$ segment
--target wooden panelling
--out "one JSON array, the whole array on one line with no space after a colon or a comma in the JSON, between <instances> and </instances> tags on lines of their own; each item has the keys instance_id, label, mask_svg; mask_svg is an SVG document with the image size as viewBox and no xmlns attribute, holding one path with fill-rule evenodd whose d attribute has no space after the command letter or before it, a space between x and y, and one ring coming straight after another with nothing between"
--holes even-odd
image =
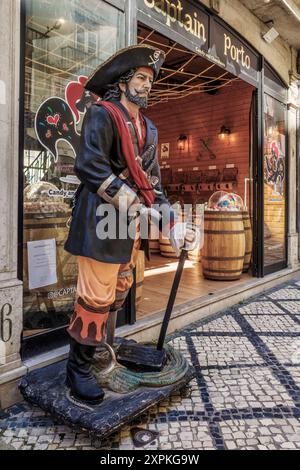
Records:
<instances>
[{"instance_id":1,"label":"wooden panelling","mask_svg":"<svg viewBox=\"0 0 300 470\"><path fill-rule=\"evenodd\" d=\"M147 116L152 120L158 129L159 135L159 157L160 155L160 143L170 143L170 157L159 160L163 168L164 164L170 165L173 170L181 168L185 171L192 171L193 167L198 167L200 171L207 170L209 166L216 165L218 169L222 171L226 164L234 164L239 170L237 178L238 183L234 190L244 199L244 179L249 177L249 117L253 87L241 81L237 81L233 85L223 88L217 95L210 95L204 93L180 100L176 104L167 102L150 108L146 111ZM188 138L188 149L184 151L177 150L177 140L180 134L186 134ZM231 129L231 134L222 141L218 136L222 124ZM217 159L211 159L207 150L200 139L204 140L215 155Z\"/></svg>"},{"instance_id":2,"label":"wooden panelling","mask_svg":"<svg viewBox=\"0 0 300 470\"><path fill-rule=\"evenodd\" d=\"M152 255L150 261L146 261L145 279L143 285L142 298L137 307L137 320L160 311L166 307L171 288L178 262L178 260L164 258L159 255ZM210 294L216 293L221 290L230 287L234 287L238 284L252 278L250 274L243 274L240 280L234 281L217 281L204 279L202 273L202 267L200 262L193 262L188 259L185 263L184 270L176 298L175 305L179 305L185 302Z\"/></svg>"}]
</instances>

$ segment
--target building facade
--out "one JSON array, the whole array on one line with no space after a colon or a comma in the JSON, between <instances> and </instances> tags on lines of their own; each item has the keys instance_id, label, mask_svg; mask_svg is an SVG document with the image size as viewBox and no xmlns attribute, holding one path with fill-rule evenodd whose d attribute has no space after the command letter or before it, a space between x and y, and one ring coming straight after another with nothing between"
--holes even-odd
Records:
<instances>
[{"instance_id":1,"label":"building facade","mask_svg":"<svg viewBox=\"0 0 300 470\"><path fill-rule=\"evenodd\" d=\"M170 331L197 319L204 308L207 315L293 276L299 269L298 207L297 202L299 145L298 141L299 105L297 62L297 50L280 36L268 44L262 37L267 28L242 2L235 0L208 1L96 0L85 2L75 0L13 0L0 3L0 35L2 47L0 75L0 138L2 170L0 174L1 225L0 262L0 408L4 408L19 400L17 385L20 379L29 370L63 358L67 352L63 340L46 353L40 345L52 339L43 335L46 331L55 337L65 328L75 295L76 265L62 250L69 216L68 202L76 188L72 167L78 143L83 116L88 105L98 97L83 95L83 84L90 72L102 61L121 48L142 41L160 40L170 53L177 49L199 56L199 67L215 67L217 75L207 78L204 86L211 82L219 88L223 76L231 83L239 79L240 89L236 88L236 97L249 96L249 174L243 177L251 208L253 231L253 277L241 286L235 286L231 295L224 293L215 304L209 300L183 304L171 323ZM134 322L133 318L122 326L121 333L137 338L152 339L159 329L160 318ZM28 342L31 355L20 351L33 329L38 330L39 341ZM155 106L148 111L155 122ZM161 168L169 169L161 154ZM166 143L170 136L163 134ZM48 259L56 259L54 266ZM241 191L246 199L244 186Z\"/></svg>"}]
</instances>

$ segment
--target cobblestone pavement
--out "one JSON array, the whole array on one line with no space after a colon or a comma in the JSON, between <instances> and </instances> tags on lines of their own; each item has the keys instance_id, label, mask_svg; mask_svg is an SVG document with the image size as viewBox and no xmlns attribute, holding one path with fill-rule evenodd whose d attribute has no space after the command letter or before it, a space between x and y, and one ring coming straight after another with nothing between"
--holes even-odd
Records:
<instances>
[{"instance_id":1,"label":"cobblestone pavement","mask_svg":"<svg viewBox=\"0 0 300 470\"><path fill-rule=\"evenodd\" d=\"M300 449L300 277L290 282L263 293L205 320L192 325L182 331L171 336L171 343L182 352L195 367L197 376L184 391L161 403L133 423L134 427L138 426L159 432L159 438L147 449L196 449ZM106 442L98 442L65 426L57 425L48 414L23 402L0 414L0 440L15 449L88 449L134 449L130 431L131 426L126 426Z\"/></svg>"}]
</instances>

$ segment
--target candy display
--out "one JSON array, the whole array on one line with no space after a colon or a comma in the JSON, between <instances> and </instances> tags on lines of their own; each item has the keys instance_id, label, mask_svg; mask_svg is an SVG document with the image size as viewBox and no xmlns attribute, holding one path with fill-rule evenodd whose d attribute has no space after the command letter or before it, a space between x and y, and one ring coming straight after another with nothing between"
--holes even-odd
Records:
<instances>
[{"instance_id":1,"label":"candy display","mask_svg":"<svg viewBox=\"0 0 300 470\"><path fill-rule=\"evenodd\" d=\"M234 193L230 193L223 191L217 191L209 198L207 210L214 211L244 211L244 204L242 198L238 195Z\"/></svg>"},{"instance_id":2,"label":"candy display","mask_svg":"<svg viewBox=\"0 0 300 470\"><path fill-rule=\"evenodd\" d=\"M55 185L47 182L39 182L27 186L24 191L24 207L25 213L66 213L70 212L70 208L68 202L63 196L63 190L58 189Z\"/></svg>"}]
</instances>

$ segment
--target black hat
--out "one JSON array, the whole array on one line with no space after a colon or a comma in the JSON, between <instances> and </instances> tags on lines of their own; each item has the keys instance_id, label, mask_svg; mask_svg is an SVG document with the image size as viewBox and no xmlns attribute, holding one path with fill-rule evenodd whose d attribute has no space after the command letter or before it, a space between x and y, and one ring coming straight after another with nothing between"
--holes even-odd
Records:
<instances>
[{"instance_id":1,"label":"black hat","mask_svg":"<svg viewBox=\"0 0 300 470\"><path fill-rule=\"evenodd\" d=\"M165 53L162 51L150 45L134 45L120 50L98 66L96 70L90 75L84 86L88 90L100 96L106 91L107 85L115 83L123 75L130 70L141 67L150 67L154 72L154 79L156 79L159 73L161 67L165 59Z\"/></svg>"}]
</instances>

